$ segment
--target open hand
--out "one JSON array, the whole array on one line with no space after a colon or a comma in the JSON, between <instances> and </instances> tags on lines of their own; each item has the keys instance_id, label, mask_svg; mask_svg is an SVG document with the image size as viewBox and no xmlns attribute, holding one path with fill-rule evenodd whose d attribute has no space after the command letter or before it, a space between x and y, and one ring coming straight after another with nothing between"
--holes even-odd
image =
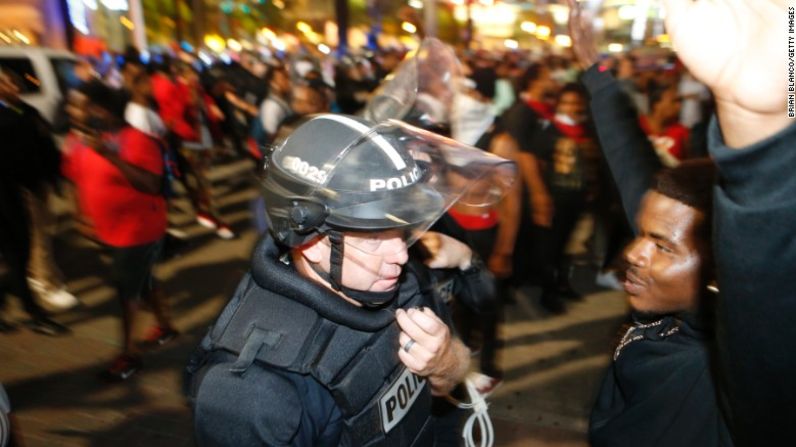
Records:
<instances>
[{"instance_id":1,"label":"open hand","mask_svg":"<svg viewBox=\"0 0 796 447\"><path fill-rule=\"evenodd\" d=\"M579 66L583 69L587 69L599 61L599 56L594 39L593 24L593 15L588 11L582 11L579 4L576 0L567 0L570 8L568 27L572 41L572 48Z\"/></svg>"},{"instance_id":2,"label":"open hand","mask_svg":"<svg viewBox=\"0 0 796 447\"><path fill-rule=\"evenodd\" d=\"M787 9L785 0L664 0L666 27L678 55L694 76L710 88L719 103L723 101L734 103L751 112L785 114L787 35Z\"/></svg>"}]
</instances>

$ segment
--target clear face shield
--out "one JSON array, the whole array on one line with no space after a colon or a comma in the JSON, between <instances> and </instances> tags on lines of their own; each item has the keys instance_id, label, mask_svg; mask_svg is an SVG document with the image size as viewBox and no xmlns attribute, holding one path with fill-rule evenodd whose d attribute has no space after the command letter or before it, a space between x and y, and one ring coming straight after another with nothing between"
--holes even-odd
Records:
<instances>
[{"instance_id":1,"label":"clear face shield","mask_svg":"<svg viewBox=\"0 0 796 447\"><path fill-rule=\"evenodd\" d=\"M410 53L373 94L363 110L363 117L374 122L381 122L391 119L399 119L420 123L425 127L448 124L453 99L460 86L464 76L462 67L451 47L434 38L425 38L415 53Z\"/></svg>"},{"instance_id":2,"label":"clear face shield","mask_svg":"<svg viewBox=\"0 0 796 447\"><path fill-rule=\"evenodd\" d=\"M321 115L308 124L318 126L318 138L313 140L315 146L325 141L320 130L326 128L325 137L330 146L346 148L326 157L321 148L307 151L306 159L283 151L284 145L275 149L272 160L288 173L314 185L309 195L309 201L326 205L325 223L329 228L352 235L345 240L347 245L365 254L389 257L407 249L455 202L463 202L469 206L486 208L496 204L513 183L517 169L512 162L397 120L390 120L370 127L363 121L340 115ZM347 136L351 139L343 146L338 143ZM309 139L292 144L311 144Z\"/></svg>"}]
</instances>

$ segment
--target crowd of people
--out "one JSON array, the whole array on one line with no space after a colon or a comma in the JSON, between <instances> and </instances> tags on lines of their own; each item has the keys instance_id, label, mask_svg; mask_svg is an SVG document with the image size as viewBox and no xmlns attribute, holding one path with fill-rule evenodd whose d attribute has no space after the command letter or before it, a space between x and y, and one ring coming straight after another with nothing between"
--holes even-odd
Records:
<instances>
[{"instance_id":1,"label":"crowd of people","mask_svg":"<svg viewBox=\"0 0 796 447\"><path fill-rule=\"evenodd\" d=\"M404 50L390 49L337 59L306 54L268 55L244 51L233 61L208 63L187 53L152 55L147 62L131 48L100 72L84 60L63 108L66 133L59 148L50 125L19 97L18 74L0 68L0 127L7 140L0 154L0 246L5 273L0 301L10 292L21 299L32 330L56 337L70 332L43 308L66 309L78 304L53 259L50 196L68 188L76 201L75 226L111 253L111 282L122 305L122 351L103 373L105 380L125 380L142 368L142 349L166 344L179 335L152 272L171 232L168 207L180 182L193 207L196 221L224 240L237 237L215 204L207 173L215 163L232 158L252 160L266 194L254 204L253 224L264 237L256 249L252 269L190 361L188 371L198 442L202 445L360 445L372 442L442 446L461 414L436 401L466 379L470 351L479 351L477 395L489 395L501 382L499 326L503 307L526 295L514 293L532 286L542 290L537 304L550 315L562 314L580 295L570 282L576 265L592 265L598 285L626 290L631 312L592 411L589 434L592 445L755 445L760 439L780 440L796 388L789 381L794 359L774 346L791 335L792 285L783 277L793 256L787 146L793 128L765 85L773 55L747 47L709 54L710 45L688 47L690 41L721 43L692 17L713 13L731 16L748 40L771 46L771 33L757 26L781 12L773 2L749 17L740 14L751 2L716 2L711 8L670 0L666 22L679 53L639 51L613 56L598 55L589 23L572 0L570 22L573 50L567 54L459 51L455 77L435 85L417 55L418 94L399 124L372 123L363 118L398 70L407 70ZM516 181L487 186L491 174L469 170L479 163L514 166ZM134 340L145 308L157 319L143 340ZM397 407L399 387L419 394ZM499 189L499 200L482 200L490 187ZM15 330L13 323L0 317L0 332ZM266 409L259 403L275 396L281 403ZM409 141L431 149L420 157ZM716 69L738 70L734 79ZM768 267L777 256L786 267ZM470 159L465 167L449 161Z\"/></svg>"}]
</instances>

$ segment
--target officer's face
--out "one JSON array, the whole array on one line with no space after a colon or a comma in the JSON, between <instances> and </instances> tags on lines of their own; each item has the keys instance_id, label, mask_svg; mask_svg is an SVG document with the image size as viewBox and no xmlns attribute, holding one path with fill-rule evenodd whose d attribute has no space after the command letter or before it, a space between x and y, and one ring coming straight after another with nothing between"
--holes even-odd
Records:
<instances>
[{"instance_id":1,"label":"officer's face","mask_svg":"<svg viewBox=\"0 0 796 447\"><path fill-rule=\"evenodd\" d=\"M391 290L396 287L404 265L408 259L408 255L404 232L397 230L390 230L376 233L362 233L348 232L344 233L344 257L342 267L342 282L344 286L355 290L381 292ZM324 252L319 257L320 265L323 270L328 272L330 267L329 262L330 247L327 240L322 244Z\"/></svg>"},{"instance_id":2,"label":"officer's face","mask_svg":"<svg viewBox=\"0 0 796 447\"><path fill-rule=\"evenodd\" d=\"M408 254L403 232L393 230L379 233L345 233L344 241L346 246L342 272L342 283L351 289L379 292L390 290L396 287L403 265L408 261Z\"/></svg>"},{"instance_id":3,"label":"officer's face","mask_svg":"<svg viewBox=\"0 0 796 447\"><path fill-rule=\"evenodd\" d=\"M678 201L651 190L644 196L641 209L637 217L639 232L636 238L626 249L625 256L628 266L624 288L627 293L631 307L636 311L655 314L676 312L695 309L700 295L702 257L699 249L702 245L697 238L695 230L704 220L703 213Z\"/></svg>"}]
</instances>

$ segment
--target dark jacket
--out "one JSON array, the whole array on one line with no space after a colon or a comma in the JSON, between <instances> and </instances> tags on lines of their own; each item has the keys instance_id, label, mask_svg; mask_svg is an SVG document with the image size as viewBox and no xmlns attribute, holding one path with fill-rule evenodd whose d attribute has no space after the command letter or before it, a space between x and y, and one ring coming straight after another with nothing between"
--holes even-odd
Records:
<instances>
[{"instance_id":1,"label":"dark jacket","mask_svg":"<svg viewBox=\"0 0 796 447\"><path fill-rule=\"evenodd\" d=\"M412 268L407 267L394 300L384 308L371 310L352 306L328 289L300 276L286 260L271 238L267 237L255 250L251 273L244 277L235 294L188 363L187 374L188 395L193 401L196 441L202 446L275 445L311 446L353 445L410 445L413 440L425 446L433 435L430 388L425 379L411 375L397 357L399 329L393 314L397 308L430 307L444 320L448 319L444 306L422 286ZM399 402L394 396L403 391Z\"/></svg>"},{"instance_id":2,"label":"dark jacket","mask_svg":"<svg viewBox=\"0 0 796 447\"><path fill-rule=\"evenodd\" d=\"M714 247L718 282L721 294L717 311L717 336L721 382L727 398L729 422L737 445L793 445L793 425L796 420L796 325L793 319L796 314L796 151L796 123L774 136L741 150L728 149L724 144L715 118L709 127L708 140L709 150L717 165L719 180L714 191Z\"/></svg>"},{"instance_id":3,"label":"dark jacket","mask_svg":"<svg viewBox=\"0 0 796 447\"><path fill-rule=\"evenodd\" d=\"M705 334L689 315L670 316L646 323L636 322L630 326L616 349L613 361L605 377L590 419L589 436L592 447L643 446L647 447L672 445L701 447L733 445L717 404L714 384L711 377L708 344Z\"/></svg>"},{"instance_id":4,"label":"dark jacket","mask_svg":"<svg viewBox=\"0 0 796 447\"><path fill-rule=\"evenodd\" d=\"M0 175L6 183L12 183L19 187L25 188L34 192L40 192L43 184L54 184L59 176L60 162L60 152L56 146L47 123L33 107L21 101L15 104L0 103L0 133L4 141L0 149Z\"/></svg>"},{"instance_id":5,"label":"dark jacket","mask_svg":"<svg viewBox=\"0 0 796 447\"><path fill-rule=\"evenodd\" d=\"M691 318L663 316L658 325L636 329L641 338L616 351L620 353L610 368L592 415L589 435L594 446L655 445L713 446L733 445L719 403L708 349L712 347L713 332L702 330ZM611 75L591 67L581 79L591 94L591 109L603 152L619 190L626 215L636 233L637 229L634 218L640 209L641 199L648 189L654 175L661 166L647 138L639 126L632 103Z\"/></svg>"}]
</instances>

